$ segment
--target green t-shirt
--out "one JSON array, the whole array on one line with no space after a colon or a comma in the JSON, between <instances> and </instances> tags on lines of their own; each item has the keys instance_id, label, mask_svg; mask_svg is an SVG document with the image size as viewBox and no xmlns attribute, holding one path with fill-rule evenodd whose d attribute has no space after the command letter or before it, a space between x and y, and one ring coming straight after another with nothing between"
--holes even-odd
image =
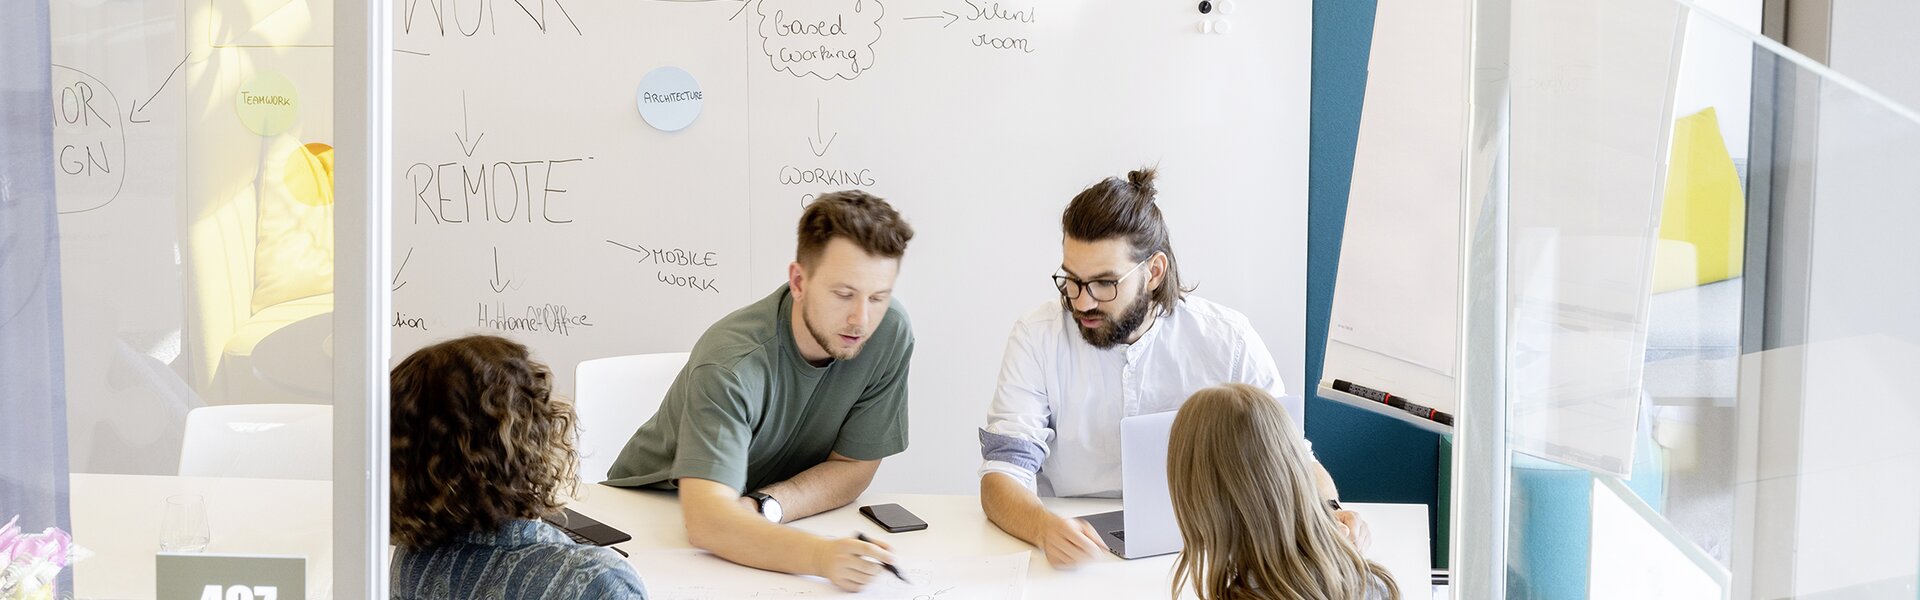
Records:
<instances>
[{"instance_id":1,"label":"green t-shirt","mask_svg":"<svg viewBox=\"0 0 1920 600\"><path fill-rule=\"evenodd\" d=\"M702 335L655 415L635 433L608 471L608 486L672 488L676 479L689 477L717 481L746 493L787 479L828 459L831 451L857 460L876 460L904 451L907 446L907 378L914 342L908 317L898 301L891 302L884 318L856 357L817 368L807 363L797 348L791 326L792 298L785 284L772 294L719 320Z\"/></svg>"}]
</instances>

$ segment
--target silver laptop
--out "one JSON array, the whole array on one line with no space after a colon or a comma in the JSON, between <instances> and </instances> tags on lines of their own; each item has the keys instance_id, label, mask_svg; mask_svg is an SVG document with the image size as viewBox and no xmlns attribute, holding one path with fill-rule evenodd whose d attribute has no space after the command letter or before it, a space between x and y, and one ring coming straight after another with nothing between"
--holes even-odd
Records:
<instances>
[{"instance_id":1,"label":"silver laptop","mask_svg":"<svg viewBox=\"0 0 1920 600\"><path fill-rule=\"evenodd\" d=\"M1166 462L1170 432L1177 410L1125 418L1121 424L1123 510L1082 517L1097 530L1113 553L1125 560L1179 552L1183 545L1169 495Z\"/></svg>"}]
</instances>

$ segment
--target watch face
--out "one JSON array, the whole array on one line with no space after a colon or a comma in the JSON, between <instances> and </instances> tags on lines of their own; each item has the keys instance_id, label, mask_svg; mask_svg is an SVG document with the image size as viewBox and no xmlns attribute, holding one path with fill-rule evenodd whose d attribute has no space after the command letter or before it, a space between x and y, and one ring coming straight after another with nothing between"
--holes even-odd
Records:
<instances>
[{"instance_id":1,"label":"watch face","mask_svg":"<svg viewBox=\"0 0 1920 600\"><path fill-rule=\"evenodd\" d=\"M762 495L759 503L760 511L770 522L777 523L781 522L782 516L782 510L781 506L777 500L770 496Z\"/></svg>"}]
</instances>

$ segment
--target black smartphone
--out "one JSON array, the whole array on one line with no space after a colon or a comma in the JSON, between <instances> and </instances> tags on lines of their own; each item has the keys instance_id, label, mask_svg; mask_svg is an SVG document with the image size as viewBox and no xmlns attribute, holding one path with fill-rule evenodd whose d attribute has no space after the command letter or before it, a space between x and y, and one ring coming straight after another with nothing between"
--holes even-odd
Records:
<instances>
[{"instance_id":1,"label":"black smartphone","mask_svg":"<svg viewBox=\"0 0 1920 600\"><path fill-rule=\"evenodd\" d=\"M866 505L859 509L860 513L890 533L896 533L923 530L929 526L926 522L904 508L897 504Z\"/></svg>"},{"instance_id":2,"label":"black smartphone","mask_svg":"<svg viewBox=\"0 0 1920 600\"><path fill-rule=\"evenodd\" d=\"M569 508L563 508L562 512L545 516L543 520L559 528L577 543L601 546L609 546L631 540L631 535L586 516Z\"/></svg>"}]
</instances>

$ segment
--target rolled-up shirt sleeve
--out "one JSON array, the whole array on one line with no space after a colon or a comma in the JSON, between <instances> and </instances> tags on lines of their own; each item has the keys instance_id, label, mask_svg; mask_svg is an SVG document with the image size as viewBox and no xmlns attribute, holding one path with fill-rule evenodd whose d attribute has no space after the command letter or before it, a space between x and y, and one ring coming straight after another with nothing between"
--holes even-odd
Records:
<instances>
[{"instance_id":1,"label":"rolled-up shirt sleeve","mask_svg":"<svg viewBox=\"0 0 1920 600\"><path fill-rule=\"evenodd\" d=\"M1003 473L1020 482L1030 490L1036 490L1038 474L1050 451L1049 445L1054 439L1052 413L1047 393L1046 379L1033 336L1025 322L1016 325L1009 337L993 400L989 409L986 426L979 431L982 460L979 476L984 477L989 473Z\"/></svg>"}]
</instances>

